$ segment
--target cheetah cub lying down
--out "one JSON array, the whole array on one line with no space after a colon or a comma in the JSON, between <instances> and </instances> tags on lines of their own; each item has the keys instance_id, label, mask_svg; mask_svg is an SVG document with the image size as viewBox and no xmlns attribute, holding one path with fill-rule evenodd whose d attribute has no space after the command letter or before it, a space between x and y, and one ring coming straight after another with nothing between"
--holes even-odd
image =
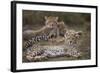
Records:
<instances>
[{"instance_id":1,"label":"cheetah cub lying down","mask_svg":"<svg viewBox=\"0 0 100 73\"><path fill-rule=\"evenodd\" d=\"M63 39L61 39L65 42L64 43L63 45L53 46L46 46L34 45L26 50L26 55L25 56L28 61L37 61L48 60L48 58L54 57L65 56L69 56L76 57L76 58L80 56L81 56L81 52L77 49L79 45L80 42L79 41L81 37L82 33L81 31L68 30L67 32L66 30L66 32Z\"/></svg>"}]
</instances>

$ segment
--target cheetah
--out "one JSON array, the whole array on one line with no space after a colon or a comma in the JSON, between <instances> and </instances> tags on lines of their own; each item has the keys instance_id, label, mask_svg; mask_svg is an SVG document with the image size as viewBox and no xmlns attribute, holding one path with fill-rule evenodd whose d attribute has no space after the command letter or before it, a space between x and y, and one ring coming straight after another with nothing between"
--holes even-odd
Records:
<instances>
[{"instance_id":1,"label":"cheetah","mask_svg":"<svg viewBox=\"0 0 100 73\"><path fill-rule=\"evenodd\" d=\"M76 57L76 58L80 56L81 56L81 52L77 49L80 42L79 41L82 35L82 31L69 30L68 32L67 30L64 36L64 40L63 38L64 44L63 45L53 46L48 46L50 45L44 46L39 45L35 47L34 46L29 49L27 49L26 55L26 59L29 61L35 61L48 60L49 58L63 56L69 56Z\"/></svg>"},{"instance_id":2,"label":"cheetah","mask_svg":"<svg viewBox=\"0 0 100 73\"><path fill-rule=\"evenodd\" d=\"M23 32L23 40L25 40L23 43L23 47L26 48L30 47L31 45L38 41L43 40L45 41L45 38L47 40L51 38L53 37L51 36L55 36L58 29L57 28L58 17L48 16L50 17L45 16L44 19L45 17L45 26L38 30L33 31L35 30L27 30ZM28 37L29 37L29 38L28 39ZM34 39L34 37L35 37L35 38Z\"/></svg>"}]
</instances>

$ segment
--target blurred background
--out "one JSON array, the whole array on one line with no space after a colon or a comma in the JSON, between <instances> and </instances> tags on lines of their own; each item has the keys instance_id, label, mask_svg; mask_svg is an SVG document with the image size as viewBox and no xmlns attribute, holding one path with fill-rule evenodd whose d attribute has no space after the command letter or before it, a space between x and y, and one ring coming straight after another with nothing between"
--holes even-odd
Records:
<instances>
[{"instance_id":1,"label":"blurred background","mask_svg":"<svg viewBox=\"0 0 100 73\"><path fill-rule=\"evenodd\" d=\"M24 28L26 25L31 26L39 26L37 27L42 26L46 23L45 22L44 16L58 16L59 18L58 22L59 21L63 21L62 20L66 23L67 26L77 28L79 27L80 29L89 30L90 30L90 21L91 17L89 16L92 16L88 13L80 13L66 12L57 12L43 11L37 11L27 10L23 10L23 24Z\"/></svg>"}]
</instances>

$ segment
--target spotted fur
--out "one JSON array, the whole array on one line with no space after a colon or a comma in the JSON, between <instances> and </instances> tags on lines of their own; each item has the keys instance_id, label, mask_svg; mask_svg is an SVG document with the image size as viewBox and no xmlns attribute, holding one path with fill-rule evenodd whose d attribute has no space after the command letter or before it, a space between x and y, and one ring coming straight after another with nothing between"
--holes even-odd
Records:
<instances>
[{"instance_id":1,"label":"spotted fur","mask_svg":"<svg viewBox=\"0 0 100 73\"><path fill-rule=\"evenodd\" d=\"M41 36L36 36L29 40L25 42L24 43L23 47L24 49L29 47L33 45L37 42L43 41L47 41L49 38L49 36L43 35Z\"/></svg>"},{"instance_id":2,"label":"spotted fur","mask_svg":"<svg viewBox=\"0 0 100 73\"><path fill-rule=\"evenodd\" d=\"M80 37L82 37L82 31L69 30L67 30L64 36L65 40L65 44L71 48L71 47L74 48L75 46L75 48L79 45L80 41L79 43Z\"/></svg>"},{"instance_id":3,"label":"spotted fur","mask_svg":"<svg viewBox=\"0 0 100 73\"><path fill-rule=\"evenodd\" d=\"M41 46L40 48L40 46L36 48L31 48L32 50L31 51L29 50L28 49L26 55L27 53L26 58L28 61L38 61L47 60L49 58L63 56L68 56L79 57L80 56L80 52L76 49L69 49L61 45L59 46Z\"/></svg>"}]
</instances>

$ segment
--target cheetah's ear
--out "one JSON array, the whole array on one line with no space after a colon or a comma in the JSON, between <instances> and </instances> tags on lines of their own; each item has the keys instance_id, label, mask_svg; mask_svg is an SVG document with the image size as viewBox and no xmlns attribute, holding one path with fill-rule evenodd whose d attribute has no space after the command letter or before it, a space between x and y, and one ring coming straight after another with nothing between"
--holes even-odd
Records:
<instances>
[{"instance_id":1,"label":"cheetah's ear","mask_svg":"<svg viewBox=\"0 0 100 73\"><path fill-rule=\"evenodd\" d=\"M48 17L47 16L43 17L45 18L46 21Z\"/></svg>"}]
</instances>

